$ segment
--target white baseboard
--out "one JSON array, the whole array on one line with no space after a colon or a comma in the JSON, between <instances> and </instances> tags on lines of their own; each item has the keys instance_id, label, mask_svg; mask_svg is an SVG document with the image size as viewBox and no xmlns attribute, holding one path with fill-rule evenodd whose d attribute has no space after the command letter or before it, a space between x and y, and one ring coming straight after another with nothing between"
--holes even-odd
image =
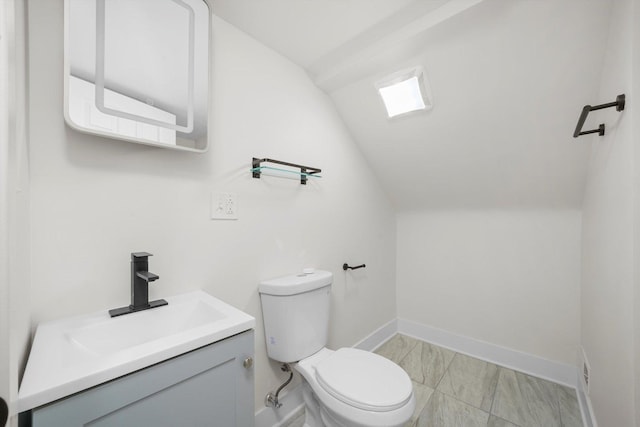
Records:
<instances>
[{"instance_id":1,"label":"white baseboard","mask_svg":"<svg viewBox=\"0 0 640 427\"><path fill-rule=\"evenodd\" d=\"M598 427L595 420L589 398L580 387L578 367L545 359L537 356L507 348L404 319L394 319L381 327L357 343L353 347L369 351L373 351L397 333L409 336L464 354L557 383L576 389L580 406L585 423L585 427ZM303 404L302 390L299 385L281 398L283 405L279 410L272 408L264 408L256 412L255 427L278 427L289 419Z\"/></svg>"},{"instance_id":2,"label":"white baseboard","mask_svg":"<svg viewBox=\"0 0 640 427\"><path fill-rule=\"evenodd\" d=\"M385 342L394 336L398 331L398 319L394 319L382 326L354 345L352 346L355 348L368 351L373 351Z\"/></svg>"},{"instance_id":3,"label":"white baseboard","mask_svg":"<svg viewBox=\"0 0 640 427\"><path fill-rule=\"evenodd\" d=\"M553 361L522 352L446 331L404 319L398 319L398 332L445 348L483 360L570 387L577 389L577 367L570 365Z\"/></svg>"},{"instance_id":4,"label":"white baseboard","mask_svg":"<svg viewBox=\"0 0 640 427\"><path fill-rule=\"evenodd\" d=\"M577 382L578 386L576 390L577 395L580 408L585 427L598 427L598 426L590 399L588 395L585 390L580 371L578 371L577 376Z\"/></svg>"}]
</instances>

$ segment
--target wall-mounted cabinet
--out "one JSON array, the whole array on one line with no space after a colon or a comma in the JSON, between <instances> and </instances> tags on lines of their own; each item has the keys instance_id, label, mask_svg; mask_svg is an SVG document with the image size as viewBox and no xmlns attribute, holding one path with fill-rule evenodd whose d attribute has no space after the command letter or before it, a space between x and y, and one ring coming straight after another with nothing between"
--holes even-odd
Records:
<instances>
[{"instance_id":1,"label":"wall-mounted cabinet","mask_svg":"<svg viewBox=\"0 0 640 427\"><path fill-rule=\"evenodd\" d=\"M65 0L65 81L64 116L68 125L78 131L110 138L184 151L203 152L208 148L210 44L210 31L211 14L208 2L203 0Z\"/></svg>"}]
</instances>

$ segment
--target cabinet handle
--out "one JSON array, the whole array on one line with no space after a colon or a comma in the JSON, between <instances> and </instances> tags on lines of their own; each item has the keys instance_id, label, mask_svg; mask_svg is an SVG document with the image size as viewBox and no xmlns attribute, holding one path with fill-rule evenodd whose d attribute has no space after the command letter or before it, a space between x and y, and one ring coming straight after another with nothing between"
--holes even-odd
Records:
<instances>
[{"instance_id":1,"label":"cabinet handle","mask_svg":"<svg viewBox=\"0 0 640 427\"><path fill-rule=\"evenodd\" d=\"M244 359L243 364L244 368L249 369L251 369L253 366L253 358L251 357L247 357L249 358Z\"/></svg>"}]
</instances>

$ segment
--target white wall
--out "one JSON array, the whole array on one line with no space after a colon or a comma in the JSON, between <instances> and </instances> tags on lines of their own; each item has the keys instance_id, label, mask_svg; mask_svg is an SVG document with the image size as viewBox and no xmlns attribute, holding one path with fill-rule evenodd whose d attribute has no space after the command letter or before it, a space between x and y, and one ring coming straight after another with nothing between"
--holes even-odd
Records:
<instances>
[{"instance_id":1,"label":"white wall","mask_svg":"<svg viewBox=\"0 0 640 427\"><path fill-rule=\"evenodd\" d=\"M574 364L579 334L580 211L520 212L514 211L444 211L437 212L403 213L398 216L397 285L398 317L558 362Z\"/></svg>"},{"instance_id":2,"label":"white wall","mask_svg":"<svg viewBox=\"0 0 640 427\"><path fill-rule=\"evenodd\" d=\"M636 102L632 88L632 32L638 21L632 21L632 0L614 2L600 89L600 97L592 103L612 102L618 94L625 93L628 100L625 112L618 113L611 109L598 115L598 121L606 123L606 136L585 138L581 143L592 143L592 149L583 209L582 302L582 343L591 366L590 400L599 426L634 426L634 350L634 276L634 225L639 224L634 211L634 152L637 148L637 135L632 138L632 125Z\"/></svg>"},{"instance_id":3,"label":"white wall","mask_svg":"<svg viewBox=\"0 0 640 427\"><path fill-rule=\"evenodd\" d=\"M80 134L64 125L62 111L62 68L63 0L29 1L30 57L32 204L32 322L121 306L129 302L129 252L151 251L150 270L161 277L151 285L150 297L157 298L201 288L256 317L256 408L262 407L264 395L284 379L277 365L267 363L257 284L262 279L294 273L308 266L331 270L335 275L333 290L333 311L330 346L351 345L395 317L395 217L388 201L329 100L311 83L304 71L219 19L213 21L213 121L210 150L205 154L182 153ZM270 177L251 179L250 164L252 156L275 158L323 168L323 178L303 186L294 180ZM210 221L209 202L211 190L237 192L239 211L238 221ZM345 274L341 271L342 262L367 263L366 272Z\"/></svg>"}]
</instances>

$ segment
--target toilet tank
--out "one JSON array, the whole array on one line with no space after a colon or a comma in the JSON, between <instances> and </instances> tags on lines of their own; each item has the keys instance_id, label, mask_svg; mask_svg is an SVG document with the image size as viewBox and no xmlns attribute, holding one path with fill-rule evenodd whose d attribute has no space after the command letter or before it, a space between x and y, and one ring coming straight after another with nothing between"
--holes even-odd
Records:
<instances>
[{"instance_id":1,"label":"toilet tank","mask_svg":"<svg viewBox=\"0 0 640 427\"><path fill-rule=\"evenodd\" d=\"M282 277L261 282L259 288L263 314L267 352L270 358L284 363L297 362L315 353L327 345L328 336L330 305L330 289L332 281L332 272L316 270L312 272Z\"/></svg>"}]
</instances>

